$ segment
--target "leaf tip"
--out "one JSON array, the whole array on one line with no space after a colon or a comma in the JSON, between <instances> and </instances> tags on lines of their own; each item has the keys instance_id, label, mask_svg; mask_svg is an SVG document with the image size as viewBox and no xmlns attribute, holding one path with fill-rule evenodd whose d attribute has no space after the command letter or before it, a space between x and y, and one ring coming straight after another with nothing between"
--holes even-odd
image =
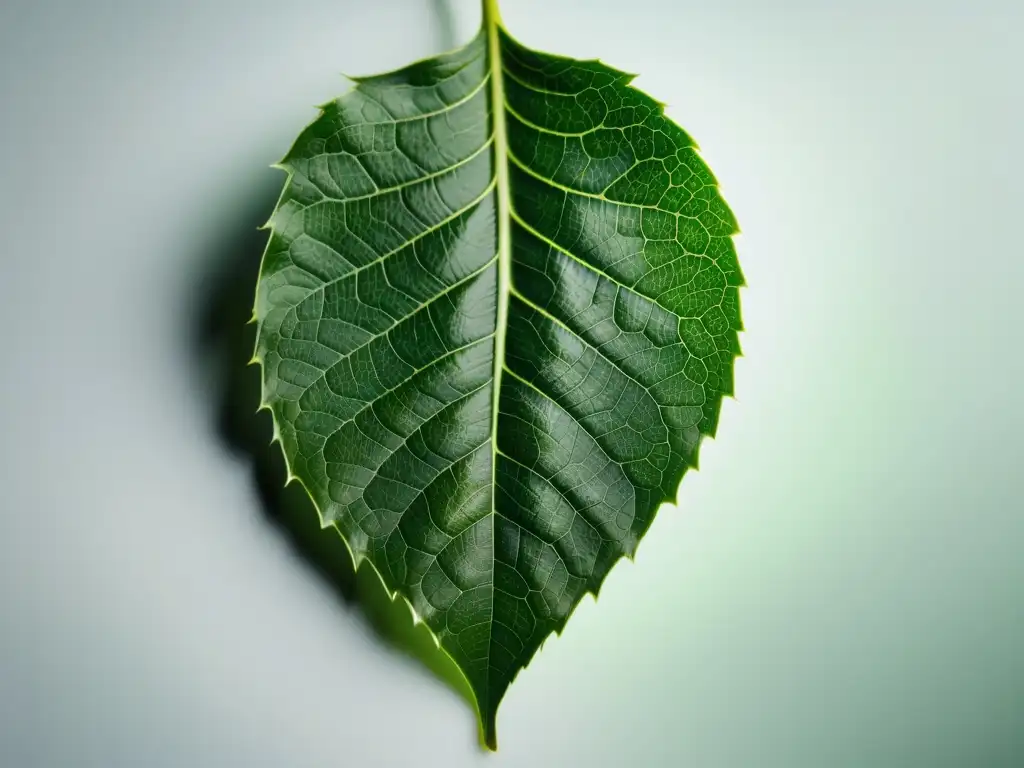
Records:
<instances>
[{"instance_id":1,"label":"leaf tip","mask_svg":"<svg viewBox=\"0 0 1024 768\"><path fill-rule=\"evenodd\" d=\"M484 723L483 741L486 748L492 752L497 752L496 721L496 713L492 711L487 716Z\"/></svg>"}]
</instances>

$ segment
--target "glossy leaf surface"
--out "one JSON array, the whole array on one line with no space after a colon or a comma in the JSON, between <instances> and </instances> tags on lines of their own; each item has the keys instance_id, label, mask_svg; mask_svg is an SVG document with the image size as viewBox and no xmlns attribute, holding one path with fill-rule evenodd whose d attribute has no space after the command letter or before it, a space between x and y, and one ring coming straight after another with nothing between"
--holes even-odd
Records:
<instances>
[{"instance_id":1,"label":"glossy leaf surface","mask_svg":"<svg viewBox=\"0 0 1024 768\"><path fill-rule=\"evenodd\" d=\"M596 61L578 61L529 50L505 34L489 2L480 34L462 49L383 75L358 79L352 91L327 104L281 163L290 176L273 218L255 306L265 397L291 472L308 490L326 525L336 526L358 563L369 560L389 589L404 596L465 674L477 698L486 741L494 747L496 710L511 681L587 592L595 593L615 561L634 552L660 504L673 501L685 469L696 466L700 436L714 434L722 397L731 393L742 279L731 237L737 226L690 137L666 117L659 103L628 85L632 77Z\"/></svg>"}]
</instances>

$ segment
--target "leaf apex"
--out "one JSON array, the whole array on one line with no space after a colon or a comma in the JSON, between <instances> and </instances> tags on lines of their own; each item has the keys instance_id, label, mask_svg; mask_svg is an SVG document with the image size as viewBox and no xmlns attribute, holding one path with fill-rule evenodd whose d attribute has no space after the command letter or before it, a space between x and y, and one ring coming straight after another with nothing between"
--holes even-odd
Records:
<instances>
[{"instance_id":1,"label":"leaf apex","mask_svg":"<svg viewBox=\"0 0 1024 768\"><path fill-rule=\"evenodd\" d=\"M497 752L498 748L497 744L496 727L496 710L493 710L487 714L483 727L483 742L487 749L492 752Z\"/></svg>"}]
</instances>

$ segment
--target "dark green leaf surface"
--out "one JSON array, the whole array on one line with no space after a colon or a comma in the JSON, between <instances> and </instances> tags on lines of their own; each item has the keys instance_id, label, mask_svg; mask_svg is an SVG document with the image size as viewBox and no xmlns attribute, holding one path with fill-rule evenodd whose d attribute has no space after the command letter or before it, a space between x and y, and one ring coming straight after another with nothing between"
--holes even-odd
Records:
<instances>
[{"instance_id":1,"label":"dark green leaf surface","mask_svg":"<svg viewBox=\"0 0 1024 768\"><path fill-rule=\"evenodd\" d=\"M263 366L265 408L270 407L291 474L307 488L323 519L342 534L358 564L368 559L390 590L404 596L465 674L477 698L486 741L494 747L496 710L511 681L587 592L595 593L616 560L633 554L661 502L673 501L685 469L696 466L700 436L714 434L722 396L732 393L732 364L738 350L740 272L731 238L738 228L689 136L665 116L659 103L629 86L632 77L596 61L578 61L529 50L505 34L488 2L482 32L466 47L389 74L358 79L353 90L325 106L282 162L290 177L271 224L254 313L259 324L256 358Z\"/></svg>"}]
</instances>

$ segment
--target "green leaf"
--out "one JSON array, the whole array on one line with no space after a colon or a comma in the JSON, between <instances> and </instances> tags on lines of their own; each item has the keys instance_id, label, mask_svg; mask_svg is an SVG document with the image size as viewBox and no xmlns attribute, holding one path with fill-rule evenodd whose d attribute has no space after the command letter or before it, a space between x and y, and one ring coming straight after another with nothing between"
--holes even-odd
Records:
<instances>
[{"instance_id":1,"label":"green leaf","mask_svg":"<svg viewBox=\"0 0 1024 768\"><path fill-rule=\"evenodd\" d=\"M529 50L504 32L493 0L485 0L484 24L475 39L463 48L384 75L358 78L352 91L325 105L280 164L290 176L273 217L256 296L257 360L263 367L263 407L270 408L291 478L302 483L319 509L323 526L337 528L358 564L369 561L391 593L404 597L465 675L477 701L486 744L495 748L495 712L510 683L552 632L560 632L583 595L595 593L618 558L631 557L662 502L673 502L684 471L696 465L700 439L715 432L722 397L732 393L732 368L741 327L738 291L743 282L732 241L738 227L691 138L665 116L661 104L630 86L633 77L595 60L576 60Z\"/></svg>"}]
</instances>

